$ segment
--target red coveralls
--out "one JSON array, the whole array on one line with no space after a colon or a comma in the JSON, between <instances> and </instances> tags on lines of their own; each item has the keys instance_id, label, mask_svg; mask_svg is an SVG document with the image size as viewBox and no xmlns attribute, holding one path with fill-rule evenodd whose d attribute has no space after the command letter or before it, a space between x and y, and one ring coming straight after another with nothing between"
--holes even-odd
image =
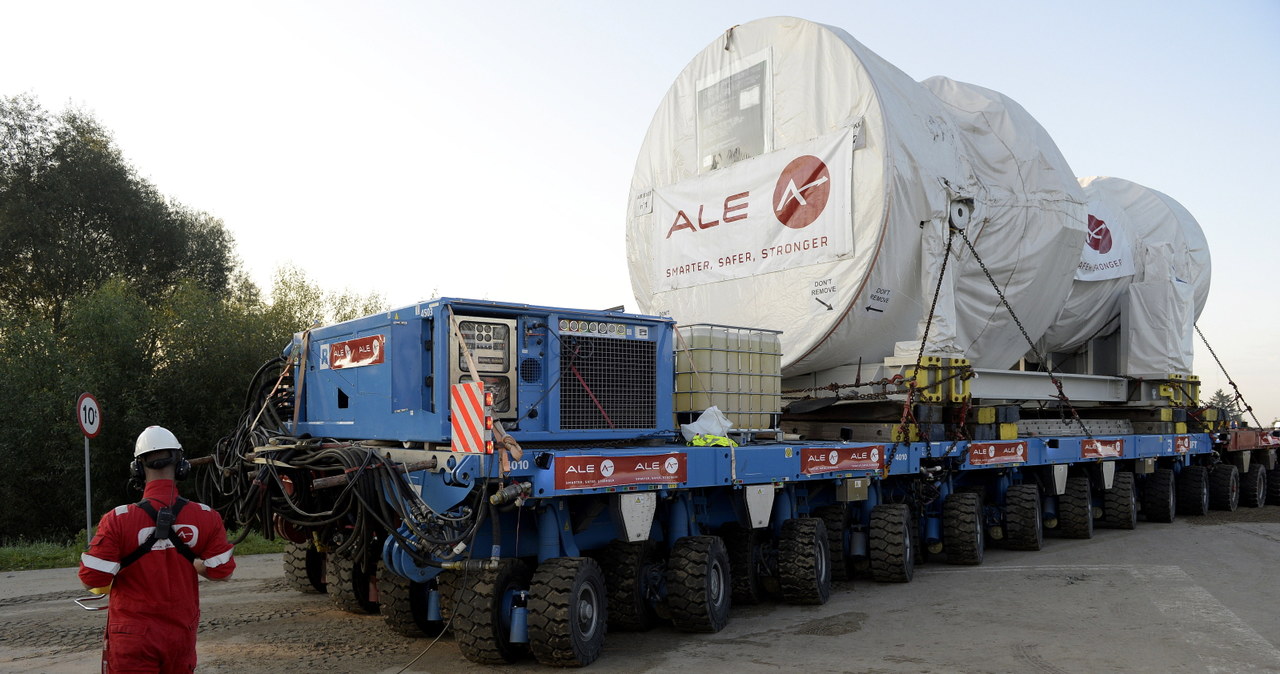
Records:
<instances>
[{"instance_id":1,"label":"red coveralls","mask_svg":"<svg viewBox=\"0 0 1280 674\"><path fill-rule=\"evenodd\" d=\"M119 506L103 516L87 553L82 555L79 578L92 589L111 586L104 651L104 672L192 672L196 664L196 633L200 618L198 580L194 566L167 540L157 540L150 551L122 570L119 561L134 551L154 529L155 521L135 504ZM215 579L229 577L236 566L219 513L202 504L191 501L184 506L172 527L203 562L209 577ZM152 480L145 485L144 496L156 510L173 504L179 495L174 480Z\"/></svg>"}]
</instances>

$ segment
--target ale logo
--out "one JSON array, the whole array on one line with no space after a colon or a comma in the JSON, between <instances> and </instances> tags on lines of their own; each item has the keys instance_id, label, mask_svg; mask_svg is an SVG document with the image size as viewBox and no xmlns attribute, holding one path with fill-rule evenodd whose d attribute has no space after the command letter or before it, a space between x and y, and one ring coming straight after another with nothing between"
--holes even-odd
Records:
<instances>
[{"instance_id":1,"label":"ale logo","mask_svg":"<svg viewBox=\"0 0 1280 674\"><path fill-rule=\"evenodd\" d=\"M1088 246L1101 254L1106 254L1111 250L1113 243L1112 236L1105 222L1092 215L1088 215L1088 235L1087 242Z\"/></svg>"},{"instance_id":2,"label":"ale logo","mask_svg":"<svg viewBox=\"0 0 1280 674\"><path fill-rule=\"evenodd\" d=\"M606 458L600 465L600 471L602 476L607 477L611 476L614 472L615 468L613 461Z\"/></svg>"},{"instance_id":3,"label":"ale logo","mask_svg":"<svg viewBox=\"0 0 1280 674\"><path fill-rule=\"evenodd\" d=\"M830 173L824 162L812 155L803 155L792 160L783 170L776 183L773 199L775 216L784 226L794 229L801 229L813 223L822 213L827 203L831 189Z\"/></svg>"},{"instance_id":4,"label":"ale logo","mask_svg":"<svg viewBox=\"0 0 1280 674\"><path fill-rule=\"evenodd\" d=\"M668 457L663 465L668 474L675 474L679 468L679 460L675 457Z\"/></svg>"}]
</instances>

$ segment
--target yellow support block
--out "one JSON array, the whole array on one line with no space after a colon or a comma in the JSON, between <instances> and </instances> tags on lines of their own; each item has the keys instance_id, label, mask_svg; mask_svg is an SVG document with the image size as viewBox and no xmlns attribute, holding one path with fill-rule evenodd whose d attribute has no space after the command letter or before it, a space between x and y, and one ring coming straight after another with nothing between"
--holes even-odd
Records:
<instances>
[{"instance_id":1,"label":"yellow support block","mask_svg":"<svg viewBox=\"0 0 1280 674\"><path fill-rule=\"evenodd\" d=\"M907 425L905 435L903 432L903 428L899 426L894 426L892 433L892 442L915 442L919 440L918 428L913 425Z\"/></svg>"},{"instance_id":2,"label":"yellow support block","mask_svg":"<svg viewBox=\"0 0 1280 674\"><path fill-rule=\"evenodd\" d=\"M1202 420L1208 422L1213 422L1218 420L1218 410L1214 408L1204 409L1201 415Z\"/></svg>"},{"instance_id":3,"label":"yellow support block","mask_svg":"<svg viewBox=\"0 0 1280 674\"><path fill-rule=\"evenodd\" d=\"M1015 440L1018 436L1018 425L1015 423L1001 423L999 430L1000 440Z\"/></svg>"},{"instance_id":4,"label":"yellow support block","mask_svg":"<svg viewBox=\"0 0 1280 674\"><path fill-rule=\"evenodd\" d=\"M975 409L976 423L982 425L992 424L996 423L997 415L997 410L993 407L980 407Z\"/></svg>"},{"instance_id":5,"label":"yellow support block","mask_svg":"<svg viewBox=\"0 0 1280 674\"><path fill-rule=\"evenodd\" d=\"M952 358L947 371L948 376L955 377L950 380L950 401L954 403L962 403L970 399L970 379L960 376L963 370L967 370L970 365L970 360L962 358Z\"/></svg>"},{"instance_id":6,"label":"yellow support block","mask_svg":"<svg viewBox=\"0 0 1280 674\"><path fill-rule=\"evenodd\" d=\"M1185 379L1183 375L1179 374L1171 374L1169 376L1173 393L1171 397L1172 402L1177 405L1184 405L1185 393L1184 389L1185 383Z\"/></svg>"},{"instance_id":7,"label":"yellow support block","mask_svg":"<svg viewBox=\"0 0 1280 674\"><path fill-rule=\"evenodd\" d=\"M1165 422L1172 422L1174 417L1173 416L1173 409L1165 407L1166 408L1160 408L1160 421Z\"/></svg>"},{"instance_id":8,"label":"yellow support block","mask_svg":"<svg viewBox=\"0 0 1280 674\"><path fill-rule=\"evenodd\" d=\"M1186 422L1176 422L1175 425L1175 434L1186 434L1188 431Z\"/></svg>"}]
</instances>

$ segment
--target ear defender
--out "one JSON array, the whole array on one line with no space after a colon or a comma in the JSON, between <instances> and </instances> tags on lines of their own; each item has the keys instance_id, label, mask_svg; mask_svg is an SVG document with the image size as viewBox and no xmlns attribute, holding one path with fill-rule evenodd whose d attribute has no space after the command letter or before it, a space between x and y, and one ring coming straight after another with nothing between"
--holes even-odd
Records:
<instances>
[{"instance_id":1,"label":"ear defender","mask_svg":"<svg viewBox=\"0 0 1280 674\"><path fill-rule=\"evenodd\" d=\"M177 464L175 468L175 480L183 480L190 474L191 468L190 462L185 458L185 454L182 450L178 450L177 455Z\"/></svg>"},{"instance_id":2,"label":"ear defender","mask_svg":"<svg viewBox=\"0 0 1280 674\"><path fill-rule=\"evenodd\" d=\"M135 458L130 465L130 478L140 481L144 480L145 476L144 467L140 459Z\"/></svg>"}]
</instances>

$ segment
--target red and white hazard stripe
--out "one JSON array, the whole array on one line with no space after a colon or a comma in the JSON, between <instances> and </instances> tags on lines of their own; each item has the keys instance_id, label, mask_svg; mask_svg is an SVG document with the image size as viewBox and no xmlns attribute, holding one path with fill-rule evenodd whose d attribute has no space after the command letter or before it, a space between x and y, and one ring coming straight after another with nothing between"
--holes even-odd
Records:
<instances>
[{"instance_id":1,"label":"red and white hazard stripe","mask_svg":"<svg viewBox=\"0 0 1280 674\"><path fill-rule=\"evenodd\" d=\"M492 423L482 382L470 382L453 385L451 389L451 451L463 453L492 453L491 429Z\"/></svg>"}]
</instances>

